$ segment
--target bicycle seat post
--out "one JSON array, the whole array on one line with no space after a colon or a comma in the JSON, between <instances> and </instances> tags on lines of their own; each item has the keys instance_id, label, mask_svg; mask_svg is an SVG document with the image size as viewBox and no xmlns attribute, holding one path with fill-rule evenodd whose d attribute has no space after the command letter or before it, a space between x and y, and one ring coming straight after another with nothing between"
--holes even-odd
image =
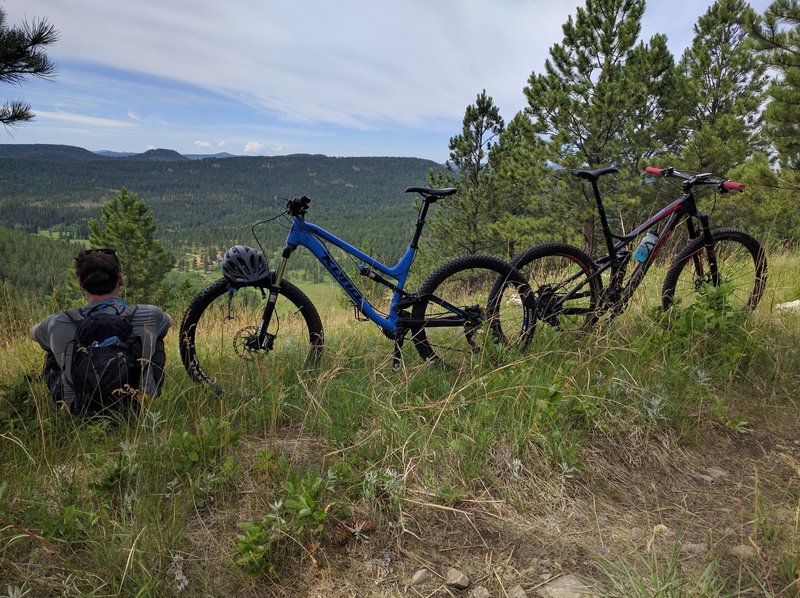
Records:
<instances>
[{"instance_id":1,"label":"bicycle seat post","mask_svg":"<svg viewBox=\"0 0 800 598\"><path fill-rule=\"evenodd\" d=\"M601 198L597 181L597 179L592 179L591 183L600 219L601 225L603 231L609 257L613 259L616 255L616 253L610 228Z\"/></svg>"},{"instance_id":2,"label":"bicycle seat post","mask_svg":"<svg viewBox=\"0 0 800 598\"><path fill-rule=\"evenodd\" d=\"M601 176L618 172L617 167L606 167L594 170L588 170L576 169L571 171L572 175L586 180L591 183L606 243L609 257L616 258L616 252L614 247L613 238L602 202L597 182Z\"/></svg>"},{"instance_id":3,"label":"bicycle seat post","mask_svg":"<svg viewBox=\"0 0 800 598\"><path fill-rule=\"evenodd\" d=\"M418 249L418 244L422 231L429 206L441 198L455 194L458 190L454 188L444 188L442 189L412 186L405 189L406 193L412 192L419 193L422 198L422 205L420 206L419 215L415 230L410 247L414 249Z\"/></svg>"}]
</instances>

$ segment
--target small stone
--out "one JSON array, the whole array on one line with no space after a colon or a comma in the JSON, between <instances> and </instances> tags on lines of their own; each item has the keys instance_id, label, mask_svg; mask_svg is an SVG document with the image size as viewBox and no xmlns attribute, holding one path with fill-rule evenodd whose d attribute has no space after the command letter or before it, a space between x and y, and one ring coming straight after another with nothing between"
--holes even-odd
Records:
<instances>
[{"instance_id":1,"label":"small stone","mask_svg":"<svg viewBox=\"0 0 800 598\"><path fill-rule=\"evenodd\" d=\"M470 584L469 578L462 572L454 568L450 568L447 572L445 582L449 586L458 589L466 589Z\"/></svg>"},{"instance_id":2,"label":"small stone","mask_svg":"<svg viewBox=\"0 0 800 598\"><path fill-rule=\"evenodd\" d=\"M549 581L553 576L553 574L549 572L544 572L546 573L543 573L539 576L541 580L545 581Z\"/></svg>"},{"instance_id":3,"label":"small stone","mask_svg":"<svg viewBox=\"0 0 800 598\"><path fill-rule=\"evenodd\" d=\"M522 587L521 585L517 585L509 590L508 594L508 598L528 598L528 595Z\"/></svg>"},{"instance_id":4,"label":"small stone","mask_svg":"<svg viewBox=\"0 0 800 598\"><path fill-rule=\"evenodd\" d=\"M600 514L597 518L597 523L601 526L607 526L610 522L609 518L604 514Z\"/></svg>"},{"instance_id":5,"label":"small stone","mask_svg":"<svg viewBox=\"0 0 800 598\"><path fill-rule=\"evenodd\" d=\"M718 479L729 477L730 473L726 470L717 466L713 466L705 469L707 473L711 476L713 480L720 480Z\"/></svg>"},{"instance_id":6,"label":"small stone","mask_svg":"<svg viewBox=\"0 0 800 598\"><path fill-rule=\"evenodd\" d=\"M643 542L647 540L648 536L646 530L640 527L634 527L630 529L630 534L632 539L637 542Z\"/></svg>"},{"instance_id":7,"label":"small stone","mask_svg":"<svg viewBox=\"0 0 800 598\"><path fill-rule=\"evenodd\" d=\"M480 586L476 586L469 594L470 598L490 598L490 593L486 587Z\"/></svg>"},{"instance_id":8,"label":"small stone","mask_svg":"<svg viewBox=\"0 0 800 598\"><path fill-rule=\"evenodd\" d=\"M754 559L757 555L756 550L751 546L745 544L741 544L731 548L731 554L743 560L747 560Z\"/></svg>"},{"instance_id":9,"label":"small stone","mask_svg":"<svg viewBox=\"0 0 800 598\"><path fill-rule=\"evenodd\" d=\"M407 584L410 586L420 585L426 582L431 577L431 573L427 568L422 568L415 571Z\"/></svg>"},{"instance_id":10,"label":"small stone","mask_svg":"<svg viewBox=\"0 0 800 598\"><path fill-rule=\"evenodd\" d=\"M592 588L583 582L576 576L570 574L559 578L538 589L535 593L542 598L587 598L601 596L592 590Z\"/></svg>"},{"instance_id":11,"label":"small stone","mask_svg":"<svg viewBox=\"0 0 800 598\"><path fill-rule=\"evenodd\" d=\"M697 555L704 554L708 551L708 547L707 543L703 542L697 543L693 543L685 542L681 548L682 552L689 554Z\"/></svg>"},{"instance_id":12,"label":"small stone","mask_svg":"<svg viewBox=\"0 0 800 598\"><path fill-rule=\"evenodd\" d=\"M775 309L781 311L800 311L800 299L794 301L783 303L776 305Z\"/></svg>"}]
</instances>

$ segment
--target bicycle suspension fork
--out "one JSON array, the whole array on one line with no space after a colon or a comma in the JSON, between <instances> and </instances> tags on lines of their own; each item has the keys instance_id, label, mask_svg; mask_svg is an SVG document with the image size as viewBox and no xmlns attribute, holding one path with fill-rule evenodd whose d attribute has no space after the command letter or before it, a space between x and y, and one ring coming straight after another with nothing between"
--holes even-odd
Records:
<instances>
[{"instance_id":1,"label":"bicycle suspension fork","mask_svg":"<svg viewBox=\"0 0 800 598\"><path fill-rule=\"evenodd\" d=\"M720 282L716 253L713 236L711 232L708 213L702 212L698 212L696 216L700 222L701 228L701 232L697 232L691 218L687 219L687 226L689 233L690 241L697 238L698 234L702 235L703 239L703 245L707 255L712 284L718 287ZM696 280L701 281L705 279L705 274L699 253L695 253L691 258L694 266L696 276Z\"/></svg>"},{"instance_id":2,"label":"bicycle suspension fork","mask_svg":"<svg viewBox=\"0 0 800 598\"><path fill-rule=\"evenodd\" d=\"M269 292L257 333L257 337L258 349L271 350L276 336L267 332L270 323L274 313L275 307L285 273L289 258L297 246L286 245L283 251L276 271L275 272L272 283L269 287Z\"/></svg>"}]
</instances>

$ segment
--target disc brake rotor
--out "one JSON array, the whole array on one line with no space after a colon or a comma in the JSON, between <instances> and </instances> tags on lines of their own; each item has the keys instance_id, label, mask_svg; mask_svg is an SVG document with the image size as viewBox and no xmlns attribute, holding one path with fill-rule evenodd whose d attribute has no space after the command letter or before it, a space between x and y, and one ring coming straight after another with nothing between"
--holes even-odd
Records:
<instances>
[{"instance_id":1,"label":"disc brake rotor","mask_svg":"<svg viewBox=\"0 0 800 598\"><path fill-rule=\"evenodd\" d=\"M233 338L233 346L236 353L241 359L250 361L254 359L259 350L257 347L257 338L258 328L254 325L240 329Z\"/></svg>"}]
</instances>

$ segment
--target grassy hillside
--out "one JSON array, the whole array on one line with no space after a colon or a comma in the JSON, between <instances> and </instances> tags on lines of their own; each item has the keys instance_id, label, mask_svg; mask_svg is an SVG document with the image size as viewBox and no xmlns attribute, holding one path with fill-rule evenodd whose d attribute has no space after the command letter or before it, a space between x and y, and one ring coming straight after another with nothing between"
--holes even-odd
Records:
<instances>
[{"instance_id":1,"label":"grassy hillside","mask_svg":"<svg viewBox=\"0 0 800 598\"><path fill-rule=\"evenodd\" d=\"M391 344L371 325L357 323L318 287L314 298L325 304L326 352L322 369L312 374L286 364L222 396L189 382L176 357L176 338L171 333L166 390L134 423L114 427L79 422L53 408L37 375L42 353L24 334L44 308L0 296L0 339L7 357L0 365L0 578L12 589L38 596L91 594L297 596L449 595L443 583L449 567L456 567L494 596L510 595L517 585L531 595L552 578L575 573L616 596L797 596L800 550L800 404L800 314L776 311L774 305L800 297L800 255L770 252L770 282L758 312L746 317L703 310L675 310L668 319L657 311L658 274L622 317L589 333L570 336L541 333L528 353L445 371L426 367L408 346L403 371L391 370ZM429 568L428 579L408 588L414 571Z\"/></svg>"}]
</instances>

